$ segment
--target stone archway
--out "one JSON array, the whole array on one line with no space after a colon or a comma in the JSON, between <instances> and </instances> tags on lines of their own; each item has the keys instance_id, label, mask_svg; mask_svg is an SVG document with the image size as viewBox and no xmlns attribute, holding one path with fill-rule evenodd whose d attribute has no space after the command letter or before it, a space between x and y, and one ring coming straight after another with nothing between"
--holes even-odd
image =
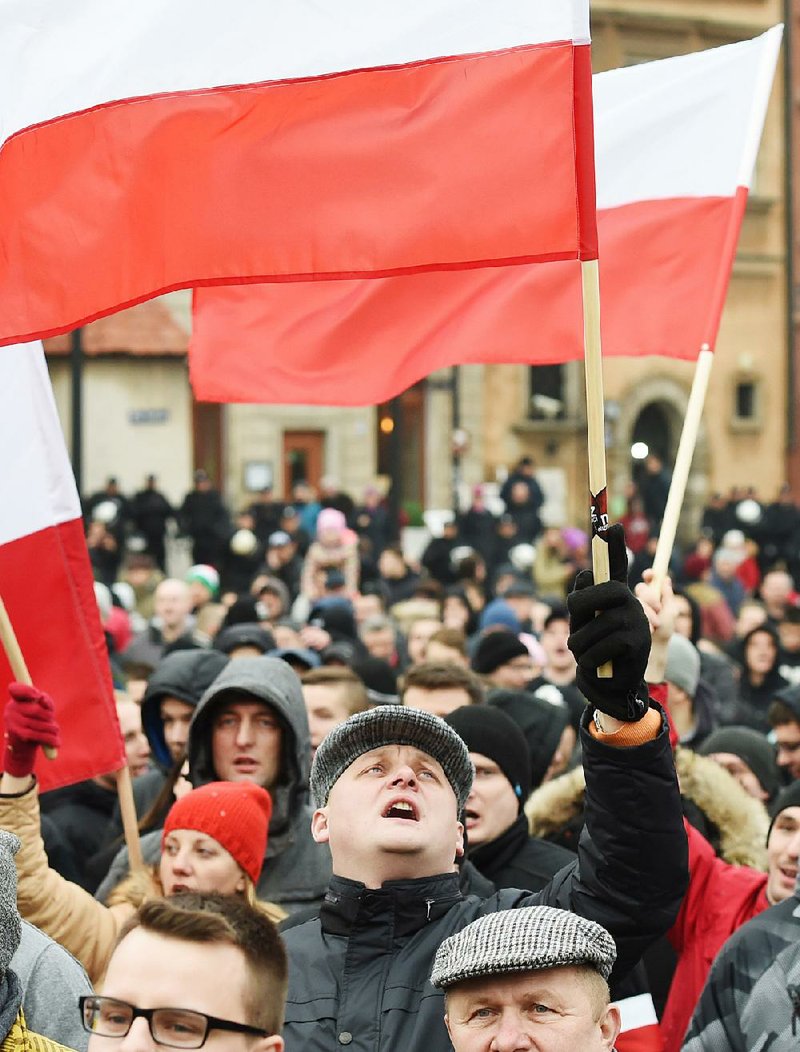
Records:
<instances>
[{"instance_id":1,"label":"stone archway","mask_svg":"<svg viewBox=\"0 0 800 1052\"><path fill-rule=\"evenodd\" d=\"M649 416L649 426L653 428L655 420L664 420L666 432L663 436L661 451L670 472L674 464L689 396L688 388L669 376L653 376L630 388L619 402L619 411L615 424L613 449L609 451L608 466L612 492L623 493L632 476L631 444L642 420ZM707 500L710 465L710 451L705 423L701 423L678 531L678 540L691 541L697 536L704 506Z\"/></svg>"}]
</instances>

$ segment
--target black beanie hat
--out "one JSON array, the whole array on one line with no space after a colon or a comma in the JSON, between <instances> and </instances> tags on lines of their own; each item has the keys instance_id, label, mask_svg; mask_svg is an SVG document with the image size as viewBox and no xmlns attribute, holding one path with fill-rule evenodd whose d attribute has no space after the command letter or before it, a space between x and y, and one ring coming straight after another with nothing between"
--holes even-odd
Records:
<instances>
[{"instance_id":1,"label":"black beanie hat","mask_svg":"<svg viewBox=\"0 0 800 1052\"><path fill-rule=\"evenodd\" d=\"M771 820L767 837L768 840L773 825L780 812L790 807L800 807L800 780L796 780L782 790L777 796L769 809L769 814Z\"/></svg>"},{"instance_id":2,"label":"black beanie hat","mask_svg":"<svg viewBox=\"0 0 800 1052\"><path fill-rule=\"evenodd\" d=\"M499 709L483 705L466 705L455 710L444 719L459 735L470 752L478 753L497 764L511 785L518 799L518 813L520 813L531 791L530 766L526 741L518 725L505 713Z\"/></svg>"},{"instance_id":3,"label":"black beanie hat","mask_svg":"<svg viewBox=\"0 0 800 1052\"><path fill-rule=\"evenodd\" d=\"M490 632L480 638L472 659L472 667L475 672L483 674L488 674L517 657L530 655L528 649L518 636L510 631L501 630Z\"/></svg>"},{"instance_id":4,"label":"black beanie hat","mask_svg":"<svg viewBox=\"0 0 800 1052\"><path fill-rule=\"evenodd\" d=\"M397 677L393 669L385 660L369 656L362 660L353 663L352 668L355 673L363 682L367 689L369 700L374 704L386 704L399 703Z\"/></svg>"},{"instance_id":5,"label":"black beanie hat","mask_svg":"<svg viewBox=\"0 0 800 1052\"><path fill-rule=\"evenodd\" d=\"M717 753L730 753L742 759L756 777L771 801L780 788L781 781L774 748L762 734L748 727L742 726L729 726L718 729L709 735L696 751L705 757Z\"/></svg>"},{"instance_id":6,"label":"black beanie hat","mask_svg":"<svg viewBox=\"0 0 800 1052\"><path fill-rule=\"evenodd\" d=\"M564 730L570 722L570 712L566 706L557 706L541 699L526 691L494 690L488 695L488 705L497 707L510 717L522 731L527 747L530 765L530 782L532 790L538 788L547 772Z\"/></svg>"},{"instance_id":7,"label":"black beanie hat","mask_svg":"<svg viewBox=\"0 0 800 1052\"><path fill-rule=\"evenodd\" d=\"M275 649L277 644L272 633L256 622L242 622L220 629L215 638L213 644L214 649L226 654L241 646L252 646L256 648L263 654Z\"/></svg>"}]
</instances>

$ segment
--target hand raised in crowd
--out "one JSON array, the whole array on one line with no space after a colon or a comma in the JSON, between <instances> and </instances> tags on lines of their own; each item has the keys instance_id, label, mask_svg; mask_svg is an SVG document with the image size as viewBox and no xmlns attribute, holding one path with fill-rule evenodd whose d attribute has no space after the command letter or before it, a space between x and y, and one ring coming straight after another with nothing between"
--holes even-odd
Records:
<instances>
[{"instance_id":1,"label":"hand raised in crowd","mask_svg":"<svg viewBox=\"0 0 800 1052\"><path fill-rule=\"evenodd\" d=\"M642 605L649 622L652 636L650 656L645 675L646 683L662 683L666 666L668 643L675 630L675 624L678 611L678 605L673 590L671 578L667 577L663 581L660 592L653 586L654 571L650 569L643 572L643 582L636 586L635 593Z\"/></svg>"},{"instance_id":2,"label":"hand raised in crowd","mask_svg":"<svg viewBox=\"0 0 800 1052\"><path fill-rule=\"evenodd\" d=\"M21 778L31 774L33 770L37 746L57 748L61 745L60 730L54 714L55 707L51 697L33 686L12 682L9 686L9 696L4 710L5 740L3 771L10 775Z\"/></svg>"},{"instance_id":3,"label":"hand raised in crowd","mask_svg":"<svg viewBox=\"0 0 800 1052\"><path fill-rule=\"evenodd\" d=\"M650 651L650 624L642 605L627 585L627 556L623 527L615 523L607 532L611 581L595 585L592 570L584 570L577 577L574 589L567 598L571 629L568 645L577 661L576 684L589 703L602 712L624 722L638 721L646 712L650 704L644 678ZM598 667L612 661L613 675L606 679L598 677Z\"/></svg>"}]
</instances>

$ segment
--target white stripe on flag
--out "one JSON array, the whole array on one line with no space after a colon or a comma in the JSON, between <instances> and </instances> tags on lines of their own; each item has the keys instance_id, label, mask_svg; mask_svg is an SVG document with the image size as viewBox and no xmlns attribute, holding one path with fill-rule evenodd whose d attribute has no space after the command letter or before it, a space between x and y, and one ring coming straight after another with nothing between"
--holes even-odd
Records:
<instances>
[{"instance_id":1,"label":"white stripe on flag","mask_svg":"<svg viewBox=\"0 0 800 1052\"><path fill-rule=\"evenodd\" d=\"M651 995L647 993L624 999L613 1003L620 1010L621 1018L621 1033L653 1025L657 1025L658 1021Z\"/></svg>"},{"instance_id":2,"label":"white stripe on flag","mask_svg":"<svg viewBox=\"0 0 800 1052\"><path fill-rule=\"evenodd\" d=\"M749 188L782 36L782 26L777 26L757 38L732 45L600 74L594 78L597 197L598 211L645 200L733 196L740 185ZM650 141L654 127L658 129L658 142L651 148Z\"/></svg>"},{"instance_id":3,"label":"white stripe on flag","mask_svg":"<svg viewBox=\"0 0 800 1052\"><path fill-rule=\"evenodd\" d=\"M0 545L46 528L80 518L81 510L50 383L41 343L0 347L0 417L4 439L0 484L3 500L0 522Z\"/></svg>"},{"instance_id":4,"label":"white stripe on flag","mask_svg":"<svg viewBox=\"0 0 800 1052\"><path fill-rule=\"evenodd\" d=\"M114 100L155 94L308 76L557 41L589 42L589 0L391 0L89 0L3 0L0 10L0 140L32 124Z\"/></svg>"}]
</instances>

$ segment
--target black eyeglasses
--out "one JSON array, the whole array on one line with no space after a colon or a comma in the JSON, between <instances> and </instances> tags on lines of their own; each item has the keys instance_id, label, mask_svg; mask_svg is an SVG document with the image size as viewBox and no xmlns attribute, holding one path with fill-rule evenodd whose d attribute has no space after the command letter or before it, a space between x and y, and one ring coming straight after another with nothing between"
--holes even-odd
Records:
<instances>
[{"instance_id":1,"label":"black eyeglasses","mask_svg":"<svg viewBox=\"0 0 800 1052\"><path fill-rule=\"evenodd\" d=\"M128 1034L135 1018L141 1017L146 1019L154 1042L170 1047L184 1049L200 1049L204 1044L210 1031L214 1029L245 1033L260 1036L272 1036L262 1029L233 1021L221 1019L190 1010L174 1008L142 1009L123 1001L105 996L87 995L79 998L83 1027L89 1033L110 1038L123 1038Z\"/></svg>"}]
</instances>

